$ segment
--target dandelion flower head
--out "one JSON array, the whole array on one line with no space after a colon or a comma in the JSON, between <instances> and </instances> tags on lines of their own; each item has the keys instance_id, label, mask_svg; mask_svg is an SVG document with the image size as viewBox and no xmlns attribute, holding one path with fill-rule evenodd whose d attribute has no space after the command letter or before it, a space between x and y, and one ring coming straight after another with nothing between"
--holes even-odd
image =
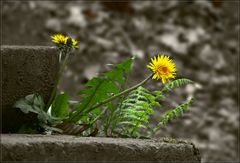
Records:
<instances>
[{"instance_id":1,"label":"dandelion flower head","mask_svg":"<svg viewBox=\"0 0 240 163\"><path fill-rule=\"evenodd\" d=\"M75 39L71 38L72 46L76 49L78 49L78 43Z\"/></svg>"},{"instance_id":2,"label":"dandelion flower head","mask_svg":"<svg viewBox=\"0 0 240 163\"><path fill-rule=\"evenodd\" d=\"M174 62L168 57L170 56L160 55L159 55L152 58L151 57L151 61L147 66L148 68L153 71L153 74L152 79L157 79L157 80L161 79L162 81L162 83L166 83L167 80L169 83L169 79L174 79L176 75L176 68Z\"/></svg>"},{"instance_id":3,"label":"dandelion flower head","mask_svg":"<svg viewBox=\"0 0 240 163\"><path fill-rule=\"evenodd\" d=\"M78 42L74 39L69 37L62 34L57 34L50 37L53 39L52 42L56 43L57 46L61 48L73 48L77 49L78 47Z\"/></svg>"},{"instance_id":4,"label":"dandelion flower head","mask_svg":"<svg viewBox=\"0 0 240 163\"><path fill-rule=\"evenodd\" d=\"M50 37L54 40L51 41L57 44L59 44L66 45L67 43L68 37L61 34L57 34Z\"/></svg>"}]
</instances>

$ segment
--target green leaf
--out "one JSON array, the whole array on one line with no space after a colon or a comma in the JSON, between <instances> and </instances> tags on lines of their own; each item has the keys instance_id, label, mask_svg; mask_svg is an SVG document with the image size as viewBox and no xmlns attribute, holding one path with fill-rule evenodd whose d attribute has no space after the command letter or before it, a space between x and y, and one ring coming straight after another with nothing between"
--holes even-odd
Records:
<instances>
[{"instance_id":1,"label":"green leaf","mask_svg":"<svg viewBox=\"0 0 240 163\"><path fill-rule=\"evenodd\" d=\"M162 90L162 92L165 91L169 91L174 88L177 87L179 87L185 84L189 84L194 82L188 79L182 78L183 79L178 79L174 80L168 84L166 84Z\"/></svg>"},{"instance_id":2,"label":"green leaf","mask_svg":"<svg viewBox=\"0 0 240 163\"><path fill-rule=\"evenodd\" d=\"M108 77L108 78L114 81L118 81L119 83L123 83L124 81L123 76L123 72L121 70L115 69L111 71L104 74Z\"/></svg>"},{"instance_id":3,"label":"green leaf","mask_svg":"<svg viewBox=\"0 0 240 163\"><path fill-rule=\"evenodd\" d=\"M160 119L160 123L165 125L166 124L174 119L179 116L183 115L184 111L188 110L190 105L193 103L193 98L192 98L188 100L179 105L173 109L169 111L168 111L162 115Z\"/></svg>"},{"instance_id":4,"label":"green leaf","mask_svg":"<svg viewBox=\"0 0 240 163\"><path fill-rule=\"evenodd\" d=\"M39 94L35 93L33 94L27 95L26 97L21 99L17 101L14 105L15 108L18 108L23 112L27 114L31 112L37 114L37 115L39 122L39 126L51 124L53 124L61 120L56 117L50 116L49 114L44 111L45 104L44 103L43 99Z\"/></svg>"},{"instance_id":5,"label":"green leaf","mask_svg":"<svg viewBox=\"0 0 240 163\"><path fill-rule=\"evenodd\" d=\"M124 71L124 73L129 74L132 66L132 64L134 60L134 58L131 58L126 60L122 63L121 64L117 64L116 67L119 69L123 69Z\"/></svg>"},{"instance_id":6,"label":"green leaf","mask_svg":"<svg viewBox=\"0 0 240 163\"><path fill-rule=\"evenodd\" d=\"M165 97L162 93L162 91L154 91L153 93L156 98L157 99L161 100L165 99Z\"/></svg>"},{"instance_id":7,"label":"green leaf","mask_svg":"<svg viewBox=\"0 0 240 163\"><path fill-rule=\"evenodd\" d=\"M124 76L125 78L128 74L129 75L132 65L133 61L133 58L129 59L128 59L119 64L118 64L113 68L114 69L110 71L106 73L105 72L105 76L109 78L111 80L116 81L122 84L123 82L124 84Z\"/></svg>"},{"instance_id":8,"label":"green leaf","mask_svg":"<svg viewBox=\"0 0 240 163\"><path fill-rule=\"evenodd\" d=\"M119 91L118 87L116 85L113 81L106 79L98 78L96 77L92 79L86 84L87 88L83 90L79 91L78 95L82 98L80 102L77 105L76 110L77 111L72 114L70 119L75 122L80 120L82 116L86 115L90 111L89 109L98 103L106 99L114 94L117 94Z\"/></svg>"},{"instance_id":9,"label":"green leaf","mask_svg":"<svg viewBox=\"0 0 240 163\"><path fill-rule=\"evenodd\" d=\"M128 59L121 63L116 65L112 70L106 73L104 73L104 75L100 77L96 77L90 80L85 84L86 88L78 92L78 94L81 98L80 102L76 105L75 110L74 112L70 113L70 121L74 122L82 120L82 118L92 112L91 116L92 118L98 114L100 114L92 110L92 107L112 96L115 94L119 93L119 92L123 85L125 85L127 76L130 72L132 63L133 63L133 59ZM104 104L107 106L109 110L113 110L112 106L110 103L106 103L108 104ZM114 109L115 110L116 106Z\"/></svg>"},{"instance_id":10,"label":"green leaf","mask_svg":"<svg viewBox=\"0 0 240 163\"><path fill-rule=\"evenodd\" d=\"M27 103L25 99L21 99L19 100L15 103L13 107L15 108L19 108L20 110L26 114L30 112L37 113L39 113L35 110L34 110L32 106Z\"/></svg>"},{"instance_id":11,"label":"green leaf","mask_svg":"<svg viewBox=\"0 0 240 163\"><path fill-rule=\"evenodd\" d=\"M44 109L45 106L43 98L38 94L34 94L33 99L33 103L35 106L39 106L39 108Z\"/></svg>"},{"instance_id":12,"label":"green leaf","mask_svg":"<svg viewBox=\"0 0 240 163\"><path fill-rule=\"evenodd\" d=\"M17 108L22 109L20 110L26 114L30 112L36 113L40 113L41 111L45 106L43 99L39 94L35 93L36 94L31 94L26 96L26 97L19 100L14 104L14 107Z\"/></svg>"},{"instance_id":13,"label":"green leaf","mask_svg":"<svg viewBox=\"0 0 240 163\"><path fill-rule=\"evenodd\" d=\"M52 107L51 114L56 117L64 117L68 115L69 111L69 99L68 95L64 94L61 94L57 96L53 102Z\"/></svg>"},{"instance_id":14,"label":"green leaf","mask_svg":"<svg viewBox=\"0 0 240 163\"><path fill-rule=\"evenodd\" d=\"M25 98L26 102L29 104L33 104L33 100L36 95L37 94L29 94L31 95L27 95Z\"/></svg>"},{"instance_id":15,"label":"green leaf","mask_svg":"<svg viewBox=\"0 0 240 163\"><path fill-rule=\"evenodd\" d=\"M38 114L38 116L37 116L40 122L44 124L47 124L49 120L49 116L46 112L46 115L45 112L41 112L43 113Z\"/></svg>"},{"instance_id":16,"label":"green leaf","mask_svg":"<svg viewBox=\"0 0 240 163\"><path fill-rule=\"evenodd\" d=\"M123 101L120 106L116 111L113 120L112 118L113 126L115 126L111 128L113 133L117 131L117 133L122 133L123 131L127 132L123 135L127 135L129 137L134 137L139 134L141 134L137 131L141 128L145 128L146 124L149 122L149 118L152 113L154 112L152 108L152 107L157 106L159 106L159 104L156 100L156 96L143 87L141 86L135 90L131 92L130 93Z\"/></svg>"}]
</instances>

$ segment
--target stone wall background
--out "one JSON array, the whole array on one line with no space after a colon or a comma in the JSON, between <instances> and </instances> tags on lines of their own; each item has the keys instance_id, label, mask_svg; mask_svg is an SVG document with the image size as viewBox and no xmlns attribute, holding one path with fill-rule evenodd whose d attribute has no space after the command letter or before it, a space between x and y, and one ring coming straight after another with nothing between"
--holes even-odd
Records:
<instances>
[{"instance_id":1,"label":"stone wall background","mask_svg":"<svg viewBox=\"0 0 240 163\"><path fill-rule=\"evenodd\" d=\"M68 68L61 84L60 89L70 94L73 100L77 100L76 94L87 80L97 74L105 71L109 68L107 63L117 63L126 58L135 55L136 60L130 80L131 85L140 81L150 73L145 66L151 57L158 53L170 54L176 63L179 77L183 76L194 80L198 86L191 85L175 90L170 97L175 101L168 100L165 106L173 106L180 102L188 96L194 94L196 100L190 111L183 117L173 122L160 130L157 137L173 137L192 141L200 148L203 162L212 161L239 161L239 103L238 99L239 81L239 1L196 0L187 2L171 1L136 1L132 2L126 1L117 4L111 3L80 1L61 2L47 1L4 1L1 6L2 12L1 38L3 45L53 45L49 36L56 33L65 33L80 40L80 47L71 58ZM158 81L153 81L146 85L150 88L161 87ZM161 108L159 114L167 109ZM153 117L153 123L158 121Z\"/></svg>"}]
</instances>

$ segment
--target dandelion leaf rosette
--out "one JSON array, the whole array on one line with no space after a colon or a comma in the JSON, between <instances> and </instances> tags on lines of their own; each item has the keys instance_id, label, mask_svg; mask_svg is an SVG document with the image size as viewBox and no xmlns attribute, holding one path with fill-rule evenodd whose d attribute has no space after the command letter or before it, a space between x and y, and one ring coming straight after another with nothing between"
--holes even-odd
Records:
<instances>
[{"instance_id":1,"label":"dandelion leaf rosette","mask_svg":"<svg viewBox=\"0 0 240 163\"><path fill-rule=\"evenodd\" d=\"M86 115L91 108L96 104L104 100L109 97L109 95L113 94L117 94L118 92L119 91L117 86L112 81L105 79L98 78L94 78L90 80L89 80L86 85L86 89L81 90L78 94L81 98L80 102L77 104L76 111L72 115L73 118L72 121L79 121L83 115Z\"/></svg>"},{"instance_id":2,"label":"dandelion leaf rosette","mask_svg":"<svg viewBox=\"0 0 240 163\"><path fill-rule=\"evenodd\" d=\"M78 94L81 98L79 103L77 105L74 112L71 115L71 121L75 122L85 118L89 115L89 112L95 111L96 114L100 113L99 112L99 108L92 109L95 105L110 97L115 94L119 93L122 84L123 85L126 81L127 75L129 75L133 61L133 59L127 59L121 63L114 66L114 68L110 71L103 74L103 76L93 78L86 83L86 88L78 92ZM107 106L110 107L112 106L111 103L108 103Z\"/></svg>"}]
</instances>

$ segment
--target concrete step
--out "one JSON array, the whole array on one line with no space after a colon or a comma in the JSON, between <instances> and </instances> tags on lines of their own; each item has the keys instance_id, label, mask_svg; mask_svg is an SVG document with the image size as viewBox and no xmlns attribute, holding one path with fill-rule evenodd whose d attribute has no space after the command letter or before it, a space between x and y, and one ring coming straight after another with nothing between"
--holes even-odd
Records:
<instances>
[{"instance_id":1,"label":"concrete step","mask_svg":"<svg viewBox=\"0 0 240 163\"><path fill-rule=\"evenodd\" d=\"M33 123L37 116L31 114L27 115L23 113L18 109L12 107L17 100L24 97L29 94L36 92L40 93L43 97L45 102L47 102L53 88L54 83L58 70L59 65L58 52L57 48L48 46L1 46L0 61L0 74L2 74L0 82L1 88L3 88L1 95L0 93L1 107L0 106L2 120L1 121L1 131L5 133L18 131L22 124Z\"/></svg>"},{"instance_id":2,"label":"concrete step","mask_svg":"<svg viewBox=\"0 0 240 163\"><path fill-rule=\"evenodd\" d=\"M154 140L146 139L115 138L89 137L82 137L63 135L35 135L13 134L2 134L1 137L2 161L51 161L98 161L102 162L109 161L126 161L135 162L139 161L144 162L149 161L160 162L177 162L175 161L193 163L200 163L200 155L198 151L192 143L180 141L166 142Z\"/></svg>"}]
</instances>

